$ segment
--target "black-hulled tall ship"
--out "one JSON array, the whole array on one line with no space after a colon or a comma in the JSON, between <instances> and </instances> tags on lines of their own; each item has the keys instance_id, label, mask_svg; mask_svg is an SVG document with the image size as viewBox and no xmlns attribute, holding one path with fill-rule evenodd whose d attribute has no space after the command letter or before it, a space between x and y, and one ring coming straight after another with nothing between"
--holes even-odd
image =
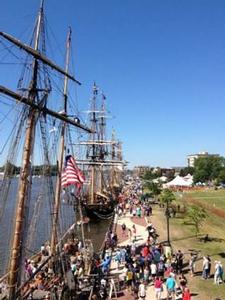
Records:
<instances>
[{"instance_id":1,"label":"black-hulled tall ship","mask_svg":"<svg viewBox=\"0 0 225 300\"><path fill-rule=\"evenodd\" d=\"M80 146L85 147L85 157L77 162L85 169L86 179L86 187L84 191L82 203L88 217L92 219L106 219L112 217L119 193L121 191L123 170L125 164L122 158L122 145L120 141L116 140L114 129L110 138L107 138L107 133L106 120L110 117L109 113L106 109L106 97L94 83L93 88L93 96L92 96L90 109L88 112L89 126L92 130L87 141L80 141Z\"/></svg>"}]
</instances>

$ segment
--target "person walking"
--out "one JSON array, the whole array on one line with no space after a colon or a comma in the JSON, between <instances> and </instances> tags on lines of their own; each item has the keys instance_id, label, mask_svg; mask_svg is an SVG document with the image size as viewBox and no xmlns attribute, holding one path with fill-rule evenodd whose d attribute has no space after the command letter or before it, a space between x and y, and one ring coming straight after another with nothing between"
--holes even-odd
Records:
<instances>
[{"instance_id":1,"label":"person walking","mask_svg":"<svg viewBox=\"0 0 225 300\"><path fill-rule=\"evenodd\" d=\"M220 261L215 261L215 267L214 280L214 284L217 284L218 285L223 282L223 269L222 265Z\"/></svg>"},{"instance_id":2,"label":"person walking","mask_svg":"<svg viewBox=\"0 0 225 300\"><path fill-rule=\"evenodd\" d=\"M186 286L185 288L182 295L182 300L191 300L191 295L190 291Z\"/></svg>"},{"instance_id":3,"label":"person walking","mask_svg":"<svg viewBox=\"0 0 225 300\"><path fill-rule=\"evenodd\" d=\"M161 298L161 294L163 290L163 282L161 277L156 277L154 284L155 291L156 297L157 300L160 300Z\"/></svg>"},{"instance_id":4,"label":"person walking","mask_svg":"<svg viewBox=\"0 0 225 300\"><path fill-rule=\"evenodd\" d=\"M176 282L174 278L170 275L169 276L166 281L167 296L167 300L169 300L171 297L171 295L174 300L175 300L175 292Z\"/></svg>"},{"instance_id":5,"label":"person walking","mask_svg":"<svg viewBox=\"0 0 225 300\"><path fill-rule=\"evenodd\" d=\"M181 250L178 250L177 254L176 255L175 262L176 266L176 270L177 274L180 274L182 272L183 264L183 252L182 254Z\"/></svg>"},{"instance_id":6,"label":"person walking","mask_svg":"<svg viewBox=\"0 0 225 300\"><path fill-rule=\"evenodd\" d=\"M203 264L202 277L203 279L207 279L207 276L209 268L209 261L207 257L205 256L203 256Z\"/></svg>"},{"instance_id":7,"label":"person walking","mask_svg":"<svg viewBox=\"0 0 225 300\"><path fill-rule=\"evenodd\" d=\"M151 272L152 281L154 282L156 277L157 271L157 266L155 262L153 260L150 266Z\"/></svg>"},{"instance_id":8,"label":"person walking","mask_svg":"<svg viewBox=\"0 0 225 300\"><path fill-rule=\"evenodd\" d=\"M134 223L132 227L132 232L134 239L132 240L136 241L136 234L137 230L136 232L136 227Z\"/></svg>"},{"instance_id":9,"label":"person walking","mask_svg":"<svg viewBox=\"0 0 225 300\"><path fill-rule=\"evenodd\" d=\"M206 274L208 279L210 279L211 267L211 259L209 255L207 255L208 263L209 264L208 267L207 274Z\"/></svg>"},{"instance_id":10,"label":"person walking","mask_svg":"<svg viewBox=\"0 0 225 300\"><path fill-rule=\"evenodd\" d=\"M122 237L126 236L126 225L124 222L121 227L122 229Z\"/></svg>"},{"instance_id":11,"label":"person walking","mask_svg":"<svg viewBox=\"0 0 225 300\"><path fill-rule=\"evenodd\" d=\"M132 239L132 231L129 227L128 232L129 240L131 243Z\"/></svg>"},{"instance_id":12,"label":"person walking","mask_svg":"<svg viewBox=\"0 0 225 300\"><path fill-rule=\"evenodd\" d=\"M195 264L197 257L198 256L194 253L191 253L191 256L189 262L189 267L191 275L191 277L194 277L195 273Z\"/></svg>"},{"instance_id":13,"label":"person walking","mask_svg":"<svg viewBox=\"0 0 225 300\"><path fill-rule=\"evenodd\" d=\"M146 297L146 289L144 284L142 280L139 286L139 295L140 299L144 300Z\"/></svg>"},{"instance_id":14,"label":"person walking","mask_svg":"<svg viewBox=\"0 0 225 300\"><path fill-rule=\"evenodd\" d=\"M184 292L185 289L187 284L187 279L182 272L181 275L179 278L179 285L182 292Z\"/></svg>"}]
</instances>

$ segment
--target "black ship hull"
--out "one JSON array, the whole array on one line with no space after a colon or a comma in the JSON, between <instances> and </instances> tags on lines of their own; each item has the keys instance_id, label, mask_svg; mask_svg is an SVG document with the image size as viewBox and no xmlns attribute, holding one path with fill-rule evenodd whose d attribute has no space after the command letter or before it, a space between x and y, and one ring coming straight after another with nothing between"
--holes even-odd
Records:
<instances>
[{"instance_id":1,"label":"black ship hull","mask_svg":"<svg viewBox=\"0 0 225 300\"><path fill-rule=\"evenodd\" d=\"M114 204L109 205L111 206L105 206L107 207L100 205L96 204L84 205L84 209L86 213L86 216L92 220L100 220L109 219L113 217L114 211L114 210L116 203Z\"/></svg>"}]
</instances>

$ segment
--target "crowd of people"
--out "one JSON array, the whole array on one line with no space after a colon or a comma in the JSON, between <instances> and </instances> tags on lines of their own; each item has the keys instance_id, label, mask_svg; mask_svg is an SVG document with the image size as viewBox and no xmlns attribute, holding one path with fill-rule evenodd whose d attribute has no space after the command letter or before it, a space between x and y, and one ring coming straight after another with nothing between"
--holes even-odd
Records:
<instances>
[{"instance_id":1,"label":"crowd of people","mask_svg":"<svg viewBox=\"0 0 225 300\"><path fill-rule=\"evenodd\" d=\"M135 242L135 235L133 235L131 243L125 246L117 247L116 253L114 257L119 271L122 266L122 273L119 275L121 287L125 286L129 292L132 292L135 300L140 298L145 299L146 295L146 287L152 285L154 286L156 299L161 299L161 295L163 290L164 282L166 286L168 299L178 294L183 294L183 300L190 300L191 298L190 292L187 286L187 280L182 272L183 266L183 253L179 250L175 256L171 256L170 248L167 246L167 253L165 253L164 246L156 240L158 236L153 224L149 223L146 229L148 232L148 238L145 244L141 246L137 246ZM123 235L127 235L129 238L128 231L130 230L123 229Z\"/></svg>"},{"instance_id":2,"label":"crowd of people","mask_svg":"<svg viewBox=\"0 0 225 300\"><path fill-rule=\"evenodd\" d=\"M129 241L127 245L123 246L117 246L115 252L114 259L118 271L122 271L119 276L120 288L126 288L129 293L133 296L133 299L146 299L146 292L149 286L153 286L155 293L155 297L157 300L161 299L163 290L165 290L167 299L174 299L191 300L191 294L188 282L188 276L185 276L187 272L192 276L196 276L195 269L196 260L199 260L197 253L193 252L184 255L180 249L173 255L170 245L164 245L158 241L159 236L155 227L150 221L152 212L152 207L147 201L142 201L135 196L123 200L118 206L118 214L121 219L125 216L129 216L132 220L147 217L148 221L145 231L149 232L146 241L141 245L137 243L137 227L134 222L131 227L127 226L126 221L121 224L121 237ZM208 255L203 258L202 278L206 280L211 277L211 259ZM223 282L223 267L220 261L215 261L214 283L219 284ZM189 265L188 270L184 268L184 260L188 255Z\"/></svg>"}]
</instances>

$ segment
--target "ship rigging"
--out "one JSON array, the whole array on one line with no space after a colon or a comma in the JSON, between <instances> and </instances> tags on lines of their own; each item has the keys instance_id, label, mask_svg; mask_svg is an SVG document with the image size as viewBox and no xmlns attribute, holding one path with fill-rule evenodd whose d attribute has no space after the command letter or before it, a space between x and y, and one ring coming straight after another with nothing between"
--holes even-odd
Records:
<instances>
[{"instance_id":1,"label":"ship rigging","mask_svg":"<svg viewBox=\"0 0 225 300\"><path fill-rule=\"evenodd\" d=\"M3 32L0 32L1 38L28 55L26 59L27 63L24 67L23 73L18 83L18 92L15 92L4 86L0 85L0 92L6 100L13 99L19 109L19 114L17 115L11 144L5 165L4 176L0 186L1 192L1 217L4 218L4 213L8 206L8 196L13 178L14 168L20 154L22 162L19 178L18 191L14 196L16 200L14 223L12 227L12 233L11 252L9 256L9 267L6 271L6 277L8 281L7 298L11 300L25 297L24 290L33 277L25 281L24 274L24 262L27 255L27 248L31 243L32 234L38 238L35 234L35 225L37 225L37 214L42 208L42 214L46 209L45 217L50 219L50 245L47 259L41 264L35 273L39 271L47 264L54 274L58 269L56 264L60 261L64 271L65 281L68 282L68 273L65 267L65 256L62 260L62 236L65 237L65 227L62 223L62 212L61 197L62 193L61 180L65 151L73 153L69 146L72 142L69 125L90 133L93 131L76 119L70 118L68 112L68 90L69 80L81 85L69 71L69 67L71 40L71 29L69 29L67 38L65 70L54 63L46 56L44 2L42 0L30 46L25 44L19 40ZM32 166L35 160L35 155L41 144L44 162L43 167L43 179L39 186L43 189L37 196L37 200L34 207L32 220L28 219L31 214L31 198L33 194L32 187ZM50 76L50 69L64 77L63 90L61 94L63 101L61 113L48 107L49 99L52 92L52 86ZM57 176L55 188L51 173L51 168L54 157L57 164ZM55 127L57 122L58 132L52 141L48 128L49 123ZM66 212L70 214L72 224L76 220L71 211ZM46 197L48 201L40 204ZM73 228L67 224L67 228ZM48 187L44 188L46 182ZM38 132L40 135L38 141ZM29 224L31 228L29 233ZM79 209L82 218L82 213Z\"/></svg>"}]
</instances>

